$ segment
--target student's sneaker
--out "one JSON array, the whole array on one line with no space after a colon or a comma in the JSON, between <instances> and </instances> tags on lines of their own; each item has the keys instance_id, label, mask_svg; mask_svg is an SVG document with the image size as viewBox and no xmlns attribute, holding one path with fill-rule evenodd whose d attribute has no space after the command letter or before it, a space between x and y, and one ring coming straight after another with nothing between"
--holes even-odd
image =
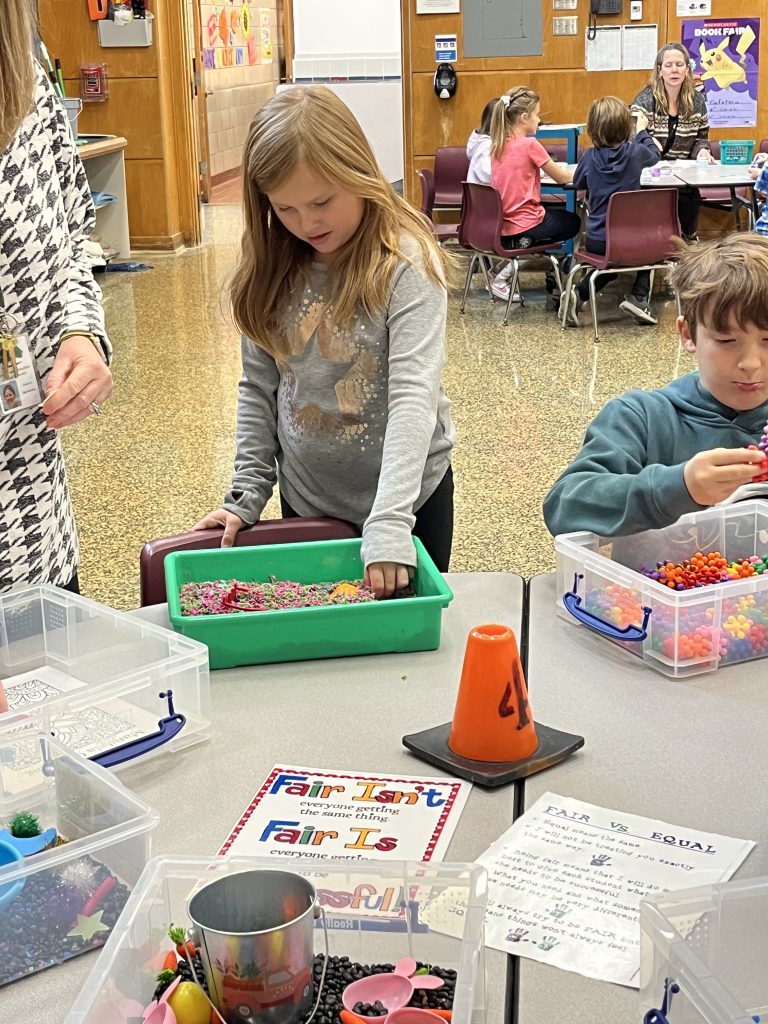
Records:
<instances>
[{"instance_id":1,"label":"student's sneaker","mask_svg":"<svg viewBox=\"0 0 768 1024\"><path fill-rule=\"evenodd\" d=\"M638 299L631 295L626 297L619 305L619 309L631 316L638 322L645 325L656 325L659 321L653 314L646 299L645 304L642 299Z\"/></svg>"},{"instance_id":2,"label":"student's sneaker","mask_svg":"<svg viewBox=\"0 0 768 1024\"><path fill-rule=\"evenodd\" d=\"M510 291L510 284L497 278L491 284L491 291L494 296L505 302L508 302ZM520 297L519 293L515 293L512 301L519 301Z\"/></svg>"},{"instance_id":3,"label":"student's sneaker","mask_svg":"<svg viewBox=\"0 0 768 1024\"><path fill-rule=\"evenodd\" d=\"M564 323L566 327L573 327L577 328L581 326L578 317L585 301L580 298L576 289L572 289L569 292L564 290L561 294L558 312L559 319L563 322L563 316L565 316ZM563 308L567 302L567 309Z\"/></svg>"}]
</instances>

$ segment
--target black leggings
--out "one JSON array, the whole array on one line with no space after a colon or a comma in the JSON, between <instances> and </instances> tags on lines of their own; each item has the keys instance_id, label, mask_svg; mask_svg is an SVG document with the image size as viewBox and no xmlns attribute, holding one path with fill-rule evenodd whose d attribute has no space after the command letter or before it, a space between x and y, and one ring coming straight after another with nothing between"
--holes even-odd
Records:
<instances>
[{"instance_id":1,"label":"black leggings","mask_svg":"<svg viewBox=\"0 0 768 1024\"><path fill-rule=\"evenodd\" d=\"M581 224L579 216L571 211L557 208L547 208L543 219L539 224L517 235L505 236L500 237L502 244L505 248L514 249L518 247L520 238L530 238L535 245L545 242L557 243L574 237L580 232Z\"/></svg>"},{"instance_id":2,"label":"black leggings","mask_svg":"<svg viewBox=\"0 0 768 1024\"><path fill-rule=\"evenodd\" d=\"M650 271L642 270L637 273L632 290L632 297L643 305L648 302L650 294ZM605 254L606 244L604 240L596 240L587 236L585 248L587 252L598 254ZM577 289L580 301L585 301L589 300L589 282L592 272L590 271L582 278ZM606 273L599 276L595 282L595 290L597 294L610 283L618 278L618 273Z\"/></svg>"},{"instance_id":3,"label":"black leggings","mask_svg":"<svg viewBox=\"0 0 768 1024\"><path fill-rule=\"evenodd\" d=\"M79 580L77 571L67 584L60 585L59 588L75 594L80 594Z\"/></svg>"},{"instance_id":4,"label":"black leggings","mask_svg":"<svg viewBox=\"0 0 768 1024\"><path fill-rule=\"evenodd\" d=\"M423 505L415 513L414 536L420 539L439 571L448 572L451 553L454 519L454 508L453 504L454 488L452 468L449 466L440 483ZM299 518L298 514L287 502L281 493L280 499L282 516L286 518Z\"/></svg>"},{"instance_id":5,"label":"black leggings","mask_svg":"<svg viewBox=\"0 0 768 1024\"><path fill-rule=\"evenodd\" d=\"M691 187L687 187L678 190L678 212L682 236L692 237L696 234L701 196L698 189Z\"/></svg>"}]
</instances>

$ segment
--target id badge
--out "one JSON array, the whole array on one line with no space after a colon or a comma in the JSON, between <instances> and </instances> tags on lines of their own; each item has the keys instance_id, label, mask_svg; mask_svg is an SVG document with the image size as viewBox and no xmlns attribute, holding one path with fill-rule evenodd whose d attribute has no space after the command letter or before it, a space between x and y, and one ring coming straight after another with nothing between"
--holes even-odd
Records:
<instances>
[{"instance_id":1,"label":"id badge","mask_svg":"<svg viewBox=\"0 0 768 1024\"><path fill-rule=\"evenodd\" d=\"M14 332L6 321L0 336L0 416L11 416L22 411L41 406L44 395L27 336Z\"/></svg>"}]
</instances>

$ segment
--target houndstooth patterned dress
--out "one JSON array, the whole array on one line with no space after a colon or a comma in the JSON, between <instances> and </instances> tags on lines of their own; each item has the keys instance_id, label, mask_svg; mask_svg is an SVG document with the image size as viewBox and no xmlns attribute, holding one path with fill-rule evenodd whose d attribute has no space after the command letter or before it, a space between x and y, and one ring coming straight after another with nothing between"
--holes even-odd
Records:
<instances>
[{"instance_id":1,"label":"houndstooth patterned dress","mask_svg":"<svg viewBox=\"0 0 768 1024\"><path fill-rule=\"evenodd\" d=\"M62 333L81 330L99 336L106 360L112 355L105 331L99 291L82 248L94 225L95 215L85 175L62 107L45 75L38 69L35 106L0 159L0 283L7 311L20 322L14 331L28 337L43 385L51 371ZM78 569L79 548L58 432L47 428L44 414L38 409L0 417L0 592L31 583L67 584Z\"/></svg>"}]
</instances>

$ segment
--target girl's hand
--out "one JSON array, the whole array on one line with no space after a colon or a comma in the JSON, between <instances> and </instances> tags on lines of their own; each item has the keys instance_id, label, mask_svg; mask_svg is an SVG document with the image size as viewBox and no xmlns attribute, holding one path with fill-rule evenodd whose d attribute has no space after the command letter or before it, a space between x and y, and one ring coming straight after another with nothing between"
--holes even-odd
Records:
<instances>
[{"instance_id":1,"label":"girl's hand","mask_svg":"<svg viewBox=\"0 0 768 1024\"><path fill-rule=\"evenodd\" d=\"M378 599L390 597L395 591L405 588L409 585L412 570L407 566L391 562L379 562L370 564L365 570L365 580Z\"/></svg>"},{"instance_id":2,"label":"girl's hand","mask_svg":"<svg viewBox=\"0 0 768 1024\"><path fill-rule=\"evenodd\" d=\"M46 385L46 393L51 397L43 403L48 427L58 429L78 422L97 412L93 405L100 406L109 398L113 390L112 375L90 339L84 336L71 336L61 343Z\"/></svg>"},{"instance_id":3,"label":"girl's hand","mask_svg":"<svg viewBox=\"0 0 768 1024\"><path fill-rule=\"evenodd\" d=\"M221 542L221 548L233 547L237 532L247 525L238 515L221 508L208 514L193 526L193 531L198 531L220 527L225 527Z\"/></svg>"}]
</instances>

